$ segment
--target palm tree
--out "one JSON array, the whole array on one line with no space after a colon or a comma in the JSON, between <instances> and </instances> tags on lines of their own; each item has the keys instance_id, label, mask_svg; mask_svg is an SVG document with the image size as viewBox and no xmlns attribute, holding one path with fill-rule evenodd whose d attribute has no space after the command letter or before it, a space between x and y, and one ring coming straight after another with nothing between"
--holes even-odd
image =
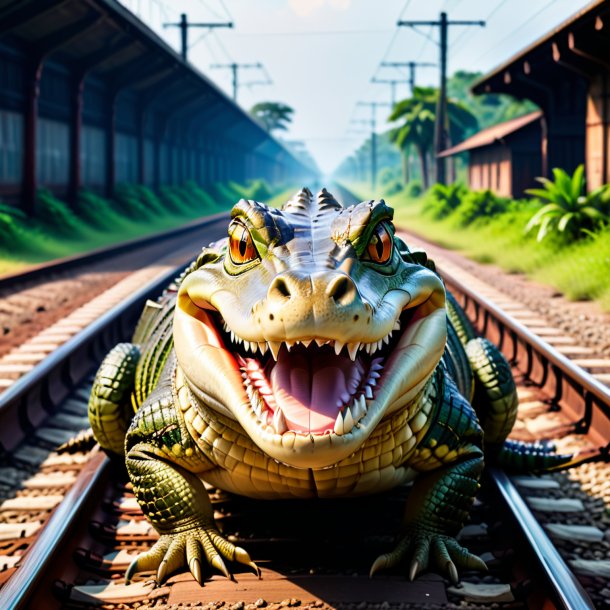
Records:
<instances>
[{"instance_id":1,"label":"palm tree","mask_svg":"<svg viewBox=\"0 0 610 610\"><path fill-rule=\"evenodd\" d=\"M395 106L389 118L390 121L404 120L404 124L391 132L390 136L393 142L404 152L411 146L415 148L420 160L423 186L428 189L429 183L428 157L433 152L434 132L438 94L438 89L423 87L415 87L412 97L399 101ZM447 112L449 120L449 131L450 141L454 142L462 140L469 131L476 130L478 125L476 117L462 104L448 99L447 106Z\"/></svg>"},{"instance_id":2,"label":"palm tree","mask_svg":"<svg viewBox=\"0 0 610 610\"><path fill-rule=\"evenodd\" d=\"M261 102L252 107L249 114L260 122L268 132L279 131L286 131L288 125L292 120L292 115L295 111L290 106L277 102Z\"/></svg>"}]
</instances>

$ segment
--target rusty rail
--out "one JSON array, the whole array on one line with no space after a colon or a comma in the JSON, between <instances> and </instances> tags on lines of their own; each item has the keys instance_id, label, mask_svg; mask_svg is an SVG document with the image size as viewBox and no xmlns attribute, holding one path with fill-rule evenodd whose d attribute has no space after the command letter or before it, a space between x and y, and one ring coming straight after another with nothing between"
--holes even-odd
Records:
<instances>
[{"instance_id":1,"label":"rusty rail","mask_svg":"<svg viewBox=\"0 0 610 610\"><path fill-rule=\"evenodd\" d=\"M531 382L548 392L551 397L549 404L552 409L563 409L573 417L573 433L589 433L600 446L600 452L607 461L610 457L610 389L547 343L531 332L528 328L457 280L447 276L445 283L461 304L479 333L497 344L512 364L517 366Z\"/></svg>"}]
</instances>

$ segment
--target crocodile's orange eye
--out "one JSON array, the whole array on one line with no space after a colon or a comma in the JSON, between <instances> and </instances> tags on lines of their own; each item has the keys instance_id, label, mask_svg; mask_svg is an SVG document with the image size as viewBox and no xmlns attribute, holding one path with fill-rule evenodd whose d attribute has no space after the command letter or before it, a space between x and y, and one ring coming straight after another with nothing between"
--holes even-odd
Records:
<instances>
[{"instance_id":1,"label":"crocodile's orange eye","mask_svg":"<svg viewBox=\"0 0 610 610\"><path fill-rule=\"evenodd\" d=\"M379 264L384 264L388 262L392 255L392 248L393 240L387 228L380 222L375 228L367 246L366 253L366 259Z\"/></svg>"},{"instance_id":2,"label":"crocodile's orange eye","mask_svg":"<svg viewBox=\"0 0 610 610\"><path fill-rule=\"evenodd\" d=\"M233 223L229 228L229 252L232 262L238 265L248 263L260 257L255 247L250 233L245 226L240 223Z\"/></svg>"}]
</instances>

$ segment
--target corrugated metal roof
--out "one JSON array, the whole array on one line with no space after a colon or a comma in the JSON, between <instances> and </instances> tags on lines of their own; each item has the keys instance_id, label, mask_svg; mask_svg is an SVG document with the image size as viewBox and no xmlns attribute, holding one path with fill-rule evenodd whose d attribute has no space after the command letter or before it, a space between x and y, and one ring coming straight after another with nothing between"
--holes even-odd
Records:
<instances>
[{"instance_id":1,"label":"corrugated metal roof","mask_svg":"<svg viewBox=\"0 0 610 610\"><path fill-rule=\"evenodd\" d=\"M440 153L438 157L447 157L455 154L489 145L507 136L516 132L540 119L544 114L540 111L536 111L526 115L501 123L480 131L462 142Z\"/></svg>"}]
</instances>

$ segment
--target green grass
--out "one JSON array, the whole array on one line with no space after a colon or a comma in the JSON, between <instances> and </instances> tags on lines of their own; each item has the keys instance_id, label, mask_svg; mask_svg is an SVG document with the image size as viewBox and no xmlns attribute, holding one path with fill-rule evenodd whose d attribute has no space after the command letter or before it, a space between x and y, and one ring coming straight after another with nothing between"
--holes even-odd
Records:
<instances>
[{"instance_id":1,"label":"green grass","mask_svg":"<svg viewBox=\"0 0 610 610\"><path fill-rule=\"evenodd\" d=\"M514 204L508 211L490 218L482 218L467 226L461 226L458 213L441 220L435 220L424 212L424 198L410 198L403 192L385 199L395 210L394 220L396 224L444 247L456 250L478 262L497 265L509 272L522 273L535 280L554 287L573 300L596 300L605 311L610 311L610 227L600 230L593 236L571 243L559 237L549 237L541 242L537 242L534 233L526 235L523 229L533 214L532 205L527 203ZM350 184L349 189L363 199L372 198L369 185L358 184L354 186Z\"/></svg>"},{"instance_id":2,"label":"green grass","mask_svg":"<svg viewBox=\"0 0 610 610\"><path fill-rule=\"evenodd\" d=\"M272 191L263 181L255 181L247 185L217 185L206 191L191 181L180 187L163 187L158 195L143 185L122 185L117 190L117 197L112 202L90 192L81 192L78 209L74 210L48 192L40 191L38 199L38 213L36 219L28 219L18 210L0 202L0 274L15 272L28 266L80 253L177 227L195 219L230 209L248 190L275 194L278 190Z\"/></svg>"}]
</instances>

